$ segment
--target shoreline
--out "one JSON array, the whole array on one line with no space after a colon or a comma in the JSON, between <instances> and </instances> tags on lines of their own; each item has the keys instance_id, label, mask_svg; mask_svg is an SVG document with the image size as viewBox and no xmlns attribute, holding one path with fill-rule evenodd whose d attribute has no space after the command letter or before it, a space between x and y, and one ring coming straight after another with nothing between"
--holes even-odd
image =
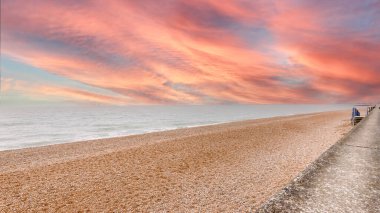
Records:
<instances>
[{"instance_id":1,"label":"shoreline","mask_svg":"<svg viewBox=\"0 0 380 213\"><path fill-rule=\"evenodd\" d=\"M135 136L139 136L147 134L159 133L163 132L180 130L205 127L222 125L238 123L243 122L252 122L267 119L279 119L289 117L308 115L313 115L321 113L337 112L348 111L346 110L335 110L331 111L325 111L306 113L297 114L281 115L268 117L258 118L239 120L235 120L223 122L219 122L206 124L186 126L186 127L171 128L160 130L154 131L149 131L141 133L116 136L109 137L105 137L86 139L81 139L73 141L65 142L61 142L49 144L33 146L24 147L9 149L0 150L0 154L3 152L14 151L26 149L33 149L43 147L53 146L65 144L80 143L84 143L93 141L104 140L109 140L128 137Z\"/></svg>"},{"instance_id":2,"label":"shoreline","mask_svg":"<svg viewBox=\"0 0 380 213\"><path fill-rule=\"evenodd\" d=\"M185 211L201 209L205 211L231 211L235 210L248 211L256 208L267 199L281 189L299 173L343 136L350 129L348 111L333 111L241 121L190 128L186 128L107 139L102 139L4 151L0 152L0 176L2 193L0 199L4 204L0 209L21 211L28 210L40 211L45 209L57 211L92 210L115 211L127 210L132 211Z\"/></svg>"}]
</instances>

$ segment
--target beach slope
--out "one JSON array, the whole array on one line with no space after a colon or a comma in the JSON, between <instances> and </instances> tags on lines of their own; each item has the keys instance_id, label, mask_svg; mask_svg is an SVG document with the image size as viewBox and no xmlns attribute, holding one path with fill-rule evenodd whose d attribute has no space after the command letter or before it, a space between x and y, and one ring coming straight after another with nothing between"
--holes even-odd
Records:
<instances>
[{"instance_id":1,"label":"beach slope","mask_svg":"<svg viewBox=\"0 0 380 213\"><path fill-rule=\"evenodd\" d=\"M142 212L173 211L177 212L200 211L248 211L253 210L283 187L308 165L316 159L350 129L348 118L350 112L338 111L283 117L271 118L176 130L132 136L56 145L0 152L0 212L49 211L67 212L80 211L127 211Z\"/></svg>"}]
</instances>

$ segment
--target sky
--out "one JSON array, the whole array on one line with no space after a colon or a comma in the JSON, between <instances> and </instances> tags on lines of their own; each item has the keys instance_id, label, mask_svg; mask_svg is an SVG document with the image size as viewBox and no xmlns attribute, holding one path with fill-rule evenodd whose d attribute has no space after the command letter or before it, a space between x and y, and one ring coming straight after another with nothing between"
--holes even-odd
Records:
<instances>
[{"instance_id":1,"label":"sky","mask_svg":"<svg viewBox=\"0 0 380 213\"><path fill-rule=\"evenodd\" d=\"M374 0L237 0L231 1L209 0L108 0L27 1L13 0L1 0L1 79L0 104L57 103L78 103L124 105L157 104L221 104L230 103L253 104L303 103L367 103L380 101L380 0Z\"/></svg>"}]
</instances>

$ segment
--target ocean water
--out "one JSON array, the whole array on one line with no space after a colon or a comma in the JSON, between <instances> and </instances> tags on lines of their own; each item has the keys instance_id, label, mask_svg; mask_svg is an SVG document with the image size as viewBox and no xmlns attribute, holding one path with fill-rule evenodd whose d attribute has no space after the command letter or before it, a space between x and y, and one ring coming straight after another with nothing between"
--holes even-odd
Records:
<instances>
[{"instance_id":1,"label":"ocean water","mask_svg":"<svg viewBox=\"0 0 380 213\"><path fill-rule=\"evenodd\" d=\"M234 121L272 117L317 112L350 109L352 105L333 104L335 105L228 105L176 106L62 106L58 107L48 106L38 107L34 106L24 107L20 106L16 107L4 106L0 106L0 150L5 150L39 146L92 139L114 137L180 128L190 127Z\"/></svg>"}]
</instances>

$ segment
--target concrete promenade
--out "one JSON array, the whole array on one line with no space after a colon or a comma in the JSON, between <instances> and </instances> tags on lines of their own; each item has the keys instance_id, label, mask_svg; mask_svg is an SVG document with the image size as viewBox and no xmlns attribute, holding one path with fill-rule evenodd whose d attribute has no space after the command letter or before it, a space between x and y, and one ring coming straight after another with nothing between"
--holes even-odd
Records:
<instances>
[{"instance_id":1,"label":"concrete promenade","mask_svg":"<svg viewBox=\"0 0 380 213\"><path fill-rule=\"evenodd\" d=\"M326 152L295 179L278 194L264 204L257 212L353 212L357 213L362 212L380 212L380 113L379 106L378 106L345 137Z\"/></svg>"}]
</instances>

